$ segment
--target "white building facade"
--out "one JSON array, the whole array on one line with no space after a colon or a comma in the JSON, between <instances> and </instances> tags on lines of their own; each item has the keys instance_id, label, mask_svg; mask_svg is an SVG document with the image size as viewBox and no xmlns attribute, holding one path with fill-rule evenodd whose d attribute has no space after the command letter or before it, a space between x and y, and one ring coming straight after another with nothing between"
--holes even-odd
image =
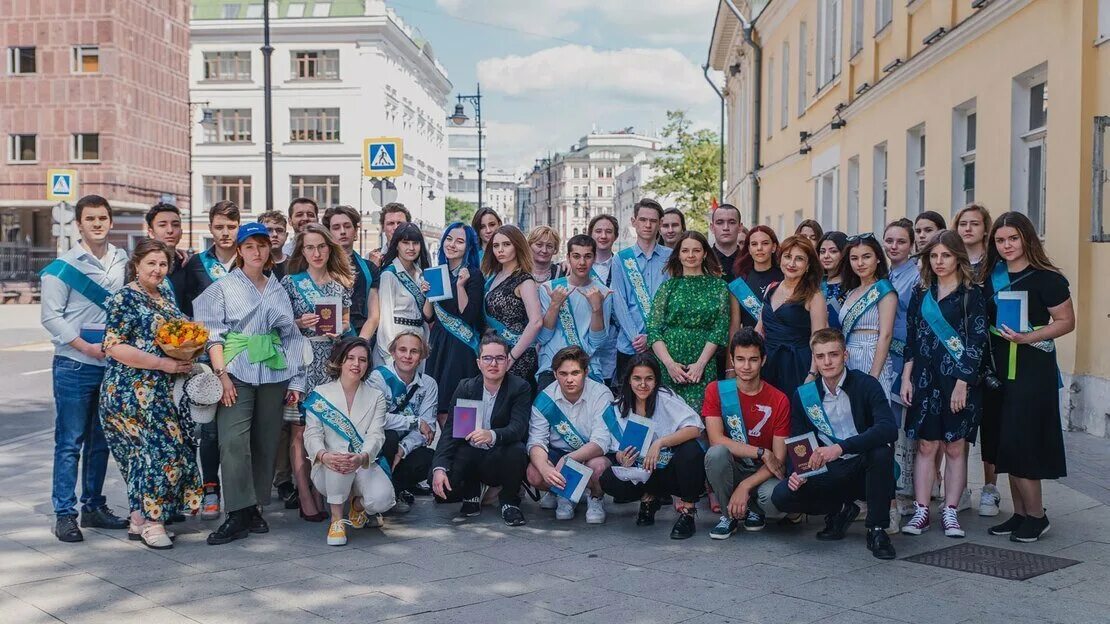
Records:
<instances>
[{"instance_id":1,"label":"white building facade","mask_svg":"<svg viewBox=\"0 0 1110 624\"><path fill-rule=\"evenodd\" d=\"M635 240L635 233L630 224L633 216L633 210L636 203L645 196L653 198L665 208L673 207L676 199L669 195L661 196L645 192L644 187L658 175L658 171L652 166L652 159L644 155L617 176L615 183L614 214L621 225L618 238L617 245L623 247L633 244Z\"/></svg>"},{"instance_id":2,"label":"white building facade","mask_svg":"<svg viewBox=\"0 0 1110 624\"><path fill-rule=\"evenodd\" d=\"M362 147L365 138L398 137L403 141L403 175L392 180L396 187L396 200L405 204L418 222L442 226L447 189L448 149L444 113L451 84L429 45L379 0L367 0L335 15L290 16L286 14L271 15L272 65L273 209L285 212L292 197L311 197L323 208L345 203L359 210L370 233L376 232L378 204L370 182L362 176ZM204 234L207 208L218 200L229 199L240 205L246 222L266 210L264 131L263 59L258 44L262 39L262 21L251 11L233 19L228 12L215 19L198 19L199 9L190 23L190 99L194 103L193 122L211 114L211 122L193 129L192 188L195 203L194 230ZM290 5L282 4L274 9L288 12Z\"/></svg>"}]
</instances>

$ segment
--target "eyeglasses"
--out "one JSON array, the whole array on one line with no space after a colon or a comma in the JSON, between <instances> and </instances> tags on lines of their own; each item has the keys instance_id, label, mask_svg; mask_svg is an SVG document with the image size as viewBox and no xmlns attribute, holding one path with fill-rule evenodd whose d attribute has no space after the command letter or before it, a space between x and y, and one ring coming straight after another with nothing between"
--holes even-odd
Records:
<instances>
[{"instance_id":1,"label":"eyeglasses","mask_svg":"<svg viewBox=\"0 0 1110 624\"><path fill-rule=\"evenodd\" d=\"M868 232L866 233L858 234L847 238L847 243L850 244L870 239L875 241L875 237L873 233Z\"/></svg>"},{"instance_id":2,"label":"eyeglasses","mask_svg":"<svg viewBox=\"0 0 1110 624\"><path fill-rule=\"evenodd\" d=\"M487 365L498 364L503 364L508 361L509 357L502 355L504 356L483 356L479 358L482 363Z\"/></svg>"}]
</instances>

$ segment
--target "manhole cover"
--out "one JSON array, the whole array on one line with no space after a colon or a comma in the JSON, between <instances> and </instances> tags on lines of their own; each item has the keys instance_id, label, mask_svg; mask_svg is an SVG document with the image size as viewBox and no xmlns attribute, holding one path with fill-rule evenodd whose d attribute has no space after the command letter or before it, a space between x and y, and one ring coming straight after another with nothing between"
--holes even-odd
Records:
<instances>
[{"instance_id":1,"label":"manhole cover","mask_svg":"<svg viewBox=\"0 0 1110 624\"><path fill-rule=\"evenodd\" d=\"M986 575L1009 580L1024 580L1081 563L1075 560L983 545L969 542L919 554L903 559L908 561L943 568Z\"/></svg>"}]
</instances>

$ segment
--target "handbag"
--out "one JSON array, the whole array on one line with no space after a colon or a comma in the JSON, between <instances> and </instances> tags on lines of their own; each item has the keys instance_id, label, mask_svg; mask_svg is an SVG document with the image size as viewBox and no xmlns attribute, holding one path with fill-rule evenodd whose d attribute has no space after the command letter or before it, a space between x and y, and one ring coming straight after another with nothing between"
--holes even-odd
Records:
<instances>
[{"instance_id":1,"label":"handbag","mask_svg":"<svg viewBox=\"0 0 1110 624\"><path fill-rule=\"evenodd\" d=\"M976 379L972 386L977 386L982 385L991 390L998 390L1002 385L996 373L997 368L994 358L993 348L988 337L985 349L987 357L980 358L980 368ZM965 290L962 299L963 327L965 337L969 336L967 305L969 291Z\"/></svg>"}]
</instances>

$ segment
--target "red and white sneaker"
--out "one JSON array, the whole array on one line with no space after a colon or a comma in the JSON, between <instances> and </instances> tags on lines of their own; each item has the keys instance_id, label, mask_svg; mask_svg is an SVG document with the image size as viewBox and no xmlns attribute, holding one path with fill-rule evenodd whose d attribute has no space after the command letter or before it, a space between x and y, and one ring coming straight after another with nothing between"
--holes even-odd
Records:
<instances>
[{"instance_id":1,"label":"red and white sneaker","mask_svg":"<svg viewBox=\"0 0 1110 624\"><path fill-rule=\"evenodd\" d=\"M942 521L942 525L946 536L956 538L963 538L965 534L958 521L958 511L956 507L948 506L941 509Z\"/></svg>"},{"instance_id":2,"label":"red and white sneaker","mask_svg":"<svg viewBox=\"0 0 1110 624\"><path fill-rule=\"evenodd\" d=\"M928 506L922 505L915 502L914 507L914 513L911 519L901 530L903 534L914 535L920 535L929 529L930 525L930 514Z\"/></svg>"}]
</instances>

